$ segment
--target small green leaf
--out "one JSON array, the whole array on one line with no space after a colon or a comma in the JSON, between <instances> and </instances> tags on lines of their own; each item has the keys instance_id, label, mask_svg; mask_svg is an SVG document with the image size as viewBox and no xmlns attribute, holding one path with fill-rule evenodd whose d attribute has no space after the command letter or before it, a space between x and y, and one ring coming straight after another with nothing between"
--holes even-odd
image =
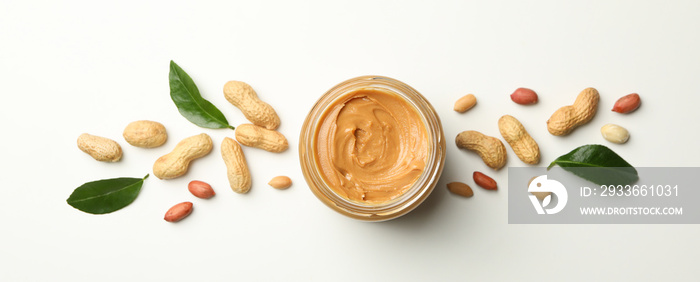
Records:
<instances>
[{"instance_id":1,"label":"small green leaf","mask_svg":"<svg viewBox=\"0 0 700 282\"><path fill-rule=\"evenodd\" d=\"M182 116L183 116L191 122L198 126L206 128L228 128L235 129L228 122L222 112L211 103L203 98L194 82L188 74L173 61L171 59L170 64L169 82L170 86L170 95Z\"/></svg>"},{"instance_id":2,"label":"small green leaf","mask_svg":"<svg viewBox=\"0 0 700 282\"><path fill-rule=\"evenodd\" d=\"M104 214L113 212L122 208L132 203L138 195L144 181L149 176L148 174L143 178L117 178L100 180L86 183L76 188L67 200L67 203L77 209L92 214Z\"/></svg>"},{"instance_id":3,"label":"small green leaf","mask_svg":"<svg viewBox=\"0 0 700 282\"><path fill-rule=\"evenodd\" d=\"M639 178L636 169L633 167L615 152L605 146L596 144L594 145L585 145L577 148L566 154L559 157L549 165L548 170L555 165L559 165L560 167L596 184L603 185L624 185L636 182Z\"/></svg>"}]
</instances>

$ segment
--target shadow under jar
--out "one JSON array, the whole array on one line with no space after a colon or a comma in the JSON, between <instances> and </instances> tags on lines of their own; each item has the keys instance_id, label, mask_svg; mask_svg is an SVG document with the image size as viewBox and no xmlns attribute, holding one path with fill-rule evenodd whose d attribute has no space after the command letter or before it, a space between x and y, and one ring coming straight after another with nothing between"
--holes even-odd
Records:
<instances>
[{"instance_id":1,"label":"shadow under jar","mask_svg":"<svg viewBox=\"0 0 700 282\"><path fill-rule=\"evenodd\" d=\"M306 118L300 134L299 153L303 174L312 192L325 204L337 212L356 219L368 221L381 221L396 218L409 212L425 200L435 187L443 170L446 148L442 126L439 118L431 104L416 90L398 80L381 76L363 76L346 80L332 88L319 99Z\"/></svg>"}]
</instances>

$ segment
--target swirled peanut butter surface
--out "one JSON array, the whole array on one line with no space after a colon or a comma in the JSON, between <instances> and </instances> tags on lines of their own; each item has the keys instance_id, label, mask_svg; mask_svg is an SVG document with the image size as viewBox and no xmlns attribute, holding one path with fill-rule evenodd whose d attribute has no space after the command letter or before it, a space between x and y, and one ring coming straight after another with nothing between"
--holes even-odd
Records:
<instances>
[{"instance_id":1,"label":"swirled peanut butter surface","mask_svg":"<svg viewBox=\"0 0 700 282\"><path fill-rule=\"evenodd\" d=\"M316 161L324 179L336 193L348 199L369 204L377 204L392 200L407 191L417 180L425 168L429 145L426 127L418 112L403 98L386 90L367 88L353 91L344 95L332 103L323 114L316 132L315 147L317 151Z\"/></svg>"}]
</instances>

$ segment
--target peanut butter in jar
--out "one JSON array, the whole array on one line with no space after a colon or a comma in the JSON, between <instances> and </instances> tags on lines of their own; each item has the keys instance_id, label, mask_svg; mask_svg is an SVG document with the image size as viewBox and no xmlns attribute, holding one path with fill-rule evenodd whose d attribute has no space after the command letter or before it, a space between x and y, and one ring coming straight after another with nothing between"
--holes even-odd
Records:
<instances>
[{"instance_id":1,"label":"peanut butter in jar","mask_svg":"<svg viewBox=\"0 0 700 282\"><path fill-rule=\"evenodd\" d=\"M439 118L427 100L410 86L390 78L378 76L366 76L348 80L329 90L316 104L307 117L300 136L300 158L304 174L310 188L319 199L334 210L351 217L363 220L376 221L392 219L407 213L423 201L434 188L444 165L445 143Z\"/></svg>"},{"instance_id":2,"label":"peanut butter in jar","mask_svg":"<svg viewBox=\"0 0 700 282\"><path fill-rule=\"evenodd\" d=\"M424 170L428 151L428 138L425 124L416 110L401 97L386 90L367 88L351 91L334 101L324 113L317 128L315 143L316 151L316 164L321 170L323 178L336 193L350 200L365 203L380 203L392 200L404 193L416 182Z\"/></svg>"}]
</instances>

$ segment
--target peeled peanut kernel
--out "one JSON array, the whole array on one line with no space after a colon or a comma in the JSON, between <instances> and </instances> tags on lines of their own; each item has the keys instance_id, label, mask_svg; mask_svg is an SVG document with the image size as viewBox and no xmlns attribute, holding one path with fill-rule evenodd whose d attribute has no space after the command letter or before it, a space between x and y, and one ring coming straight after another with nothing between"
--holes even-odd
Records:
<instances>
[{"instance_id":1,"label":"peeled peanut kernel","mask_svg":"<svg viewBox=\"0 0 700 282\"><path fill-rule=\"evenodd\" d=\"M240 124L235 131L235 139L242 145L259 148L271 152L282 152L288 149L289 145L287 139L280 132L266 129L262 127L252 124Z\"/></svg>"},{"instance_id":2,"label":"peeled peanut kernel","mask_svg":"<svg viewBox=\"0 0 700 282\"><path fill-rule=\"evenodd\" d=\"M473 196L474 194L473 189L472 191L471 187L464 183L458 182L452 182L447 184L447 187L449 191L455 194L468 198Z\"/></svg>"},{"instance_id":3,"label":"peeled peanut kernel","mask_svg":"<svg viewBox=\"0 0 700 282\"><path fill-rule=\"evenodd\" d=\"M167 140L167 135L165 127L160 123L153 121L141 120L139 121L135 121L127 125L127 126L124 130L123 135L124 139L130 144L137 147L148 148L154 148L163 145Z\"/></svg>"},{"instance_id":4,"label":"peeled peanut kernel","mask_svg":"<svg viewBox=\"0 0 700 282\"><path fill-rule=\"evenodd\" d=\"M195 159L200 158L210 153L213 147L212 139L206 134L200 134L186 138L179 142L171 152L159 158L153 165L153 174L160 179L170 179L182 176L187 172L190 164Z\"/></svg>"},{"instance_id":5,"label":"peeled peanut kernel","mask_svg":"<svg viewBox=\"0 0 700 282\"><path fill-rule=\"evenodd\" d=\"M518 104L524 105L528 105L537 103L538 99L538 97L536 93L532 90L527 88L517 88L510 96L512 101L513 101Z\"/></svg>"},{"instance_id":6,"label":"peeled peanut kernel","mask_svg":"<svg viewBox=\"0 0 700 282\"><path fill-rule=\"evenodd\" d=\"M622 144L627 142L630 136L628 131L624 128L618 125L612 124L605 124L601 129L601 133L604 138L608 141L613 143Z\"/></svg>"},{"instance_id":7,"label":"peeled peanut kernel","mask_svg":"<svg viewBox=\"0 0 700 282\"><path fill-rule=\"evenodd\" d=\"M289 177L285 176L276 176L269 181L268 185L276 189L284 189L288 188L292 185L292 181Z\"/></svg>"},{"instance_id":8,"label":"peeled peanut kernel","mask_svg":"<svg viewBox=\"0 0 700 282\"><path fill-rule=\"evenodd\" d=\"M488 190L497 190L497 184L495 180L488 176L480 172L476 171L473 174L473 178L476 184L481 187Z\"/></svg>"},{"instance_id":9,"label":"peeled peanut kernel","mask_svg":"<svg viewBox=\"0 0 700 282\"><path fill-rule=\"evenodd\" d=\"M215 195L215 193L211 186L207 183L202 181L194 180L188 184L188 190L195 196L199 198L205 199L209 199Z\"/></svg>"},{"instance_id":10,"label":"peeled peanut kernel","mask_svg":"<svg viewBox=\"0 0 700 282\"><path fill-rule=\"evenodd\" d=\"M166 213L163 220L170 222L177 222L181 220L190 215L193 209L193 204L190 202L184 202L177 204L170 208Z\"/></svg>"},{"instance_id":11,"label":"peeled peanut kernel","mask_svg":"<svg viewBox=\"0 0 700 282\"><path fill-rule=\"evenodd\" d=\"M122 156L122 150L120 146L116 141L103 137L82 133L77 140L77 145L80 150L88 154L96 160L107 162L116 162L120 160Z\"/></svg>"},{"instance_id":12,"label":"peeled peanut kernel","mask_svg":"<svg viewBox=\"0 0 700 282\"><path fill-rule=\"evenodd\" d=\"M244 82L238 81L230 81L225 84L223 91L225 98L232 104L240 109L246 118L254 124L272 130L276 129L280 123L280 119L272 107L259 99L256 93L251 86Z\"/></svg>"},{"instance_id":13,"label":"peeled peanut kernel","mask_svg":"<svg viewBox=\"0 0 700 282\"><path fill-rule=\"evenodd\" d=\"M640 106L641 102L640 96L636 93L632 93L622 97L616 101L612 110L612 111L625 114L631 112L635 110Z\"/></svg>"},{"instance_id":14,"label":"peeled peanut kernel","mask_svg":"<svg viewBox=\"0 0 700 282\"><path fill-rule=\"evenodd\" d=\"M473 94L469 94L460 98L455 102L454 107L454 111L461 113L465 112L475 106L476 102L477 102L476 98Z\"/></svg>"}]
</instances>

